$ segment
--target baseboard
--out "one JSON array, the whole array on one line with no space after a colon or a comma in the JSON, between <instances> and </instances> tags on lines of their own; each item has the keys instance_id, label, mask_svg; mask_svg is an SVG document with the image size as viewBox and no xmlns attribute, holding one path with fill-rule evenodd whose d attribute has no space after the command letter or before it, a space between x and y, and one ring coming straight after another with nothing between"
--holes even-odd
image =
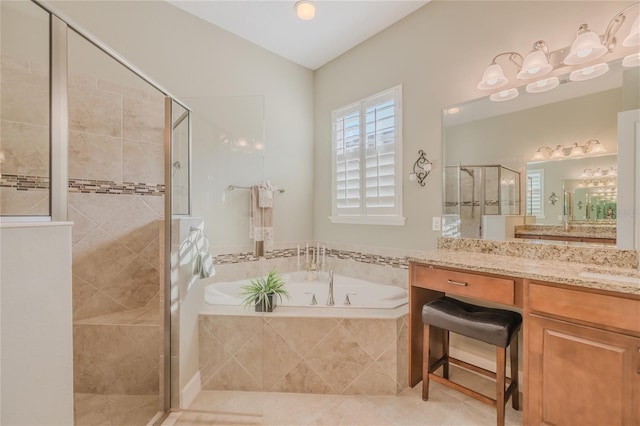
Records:
<instances>
[{"instance_id":1,"label":"baseboard","mask_svg":"<svg viewBox=\"0 0 640 426\"><path fill-rule=\"evenodd\" d=\"M185 409L189 407L193 402L201 390L201 375L199 369L184 387L181 391L180 400L180 408Z\"/></svg>"}]
</instances>

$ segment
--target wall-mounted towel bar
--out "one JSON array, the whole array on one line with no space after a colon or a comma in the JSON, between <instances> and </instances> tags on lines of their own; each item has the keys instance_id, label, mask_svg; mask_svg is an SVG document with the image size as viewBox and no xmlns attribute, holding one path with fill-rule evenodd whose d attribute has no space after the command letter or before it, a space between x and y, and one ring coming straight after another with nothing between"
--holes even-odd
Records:
<instances>
[{"instance_id":1,"label":"wall-mounted towel bar","mask_svg":"<svg viewBox=\"0 0 640 426\"><path fill-rule=\"evenodd\" d=\"M226 189L230 191L236 189L244 189L248 190L252 189L250 187L246 187L233 185L229 185ZM286 191L283 189L277 189L276 192L283 193Z\"/></svg>"}]
</instances>

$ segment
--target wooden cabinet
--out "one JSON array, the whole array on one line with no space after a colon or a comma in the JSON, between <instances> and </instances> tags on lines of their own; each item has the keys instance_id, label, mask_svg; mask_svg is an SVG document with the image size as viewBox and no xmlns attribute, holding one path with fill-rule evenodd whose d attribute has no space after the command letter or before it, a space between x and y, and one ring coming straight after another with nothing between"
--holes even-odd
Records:
<instances>
[{"instance_id":1,"label":"wooden cabinet","mask_svg":"<svg viewBox=\"0 0 640 426\"><path fill-rule=\"evenodd\" d=\"M525 281L525 404L524 425L640 425L640 300L608 294L596 293Z\"/></svg>"},{"instance_id":2,"label":"wooden cabinet","mask_svg":"<svg viewBox=\"0 0 640 426\"><path fill-rule=\"evenodd\" d=\"M522 307L522 279L483 273L416 263L411 262L409 268L409 385L413 387L422 380L423 342L422 308L424 304L446 294L464 297L483 302L496 302L508 306ZM437 359L442 355L439 350L443 336L443 332L433 331L430 336L433 360Z\"/></svg>"}]
</instances>

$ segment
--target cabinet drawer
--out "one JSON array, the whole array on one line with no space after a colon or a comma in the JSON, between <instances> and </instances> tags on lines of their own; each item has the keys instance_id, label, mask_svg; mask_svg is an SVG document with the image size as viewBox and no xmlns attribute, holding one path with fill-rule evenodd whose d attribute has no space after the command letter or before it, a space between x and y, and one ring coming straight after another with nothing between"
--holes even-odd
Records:
<instances>
[{"instance_id":1,"label":"cabinet drawer","mask_svg":"<svg viewBox=\"0 0 640 426\"><path fill-rule=\"evenodd\" d=\"M640 333L640 300L629 299L622 297L587 292L583 290L574 290L529 282L528 288L528 305L531 312L547 313L561 317L595 323L604 326Z\"/></svg>"},{"instance_id":2,"label":"cabinet drawer","mask_svg":"<svg viewBox=\"0 0 640 426\"><path fill-rule=\"evenodd\" d=\"M515 299L514 280L510 279L491 277L472 273L452 271L444 269L440 269L429 266L416 266L412 284L413 286L422 287L455 295L470 297L510 305L514 305Z\"/></svg>"}]
</instances>

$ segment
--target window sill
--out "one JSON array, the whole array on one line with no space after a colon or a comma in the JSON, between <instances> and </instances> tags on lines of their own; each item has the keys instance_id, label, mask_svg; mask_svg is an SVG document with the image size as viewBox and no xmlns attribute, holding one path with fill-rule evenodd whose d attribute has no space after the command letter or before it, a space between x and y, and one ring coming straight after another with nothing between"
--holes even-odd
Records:
<instances>
[{"instance_id":1,"label":"window sill","mask_svg":"<svg viewBox=\"0 0 640 426\"><path fill-rule=\"evenodd\" d=\"M381 225L404 226L406 218L399 216L329 216L330 223L339 224L347 224L370 225Z\"/></svg>"}]
</instances>

